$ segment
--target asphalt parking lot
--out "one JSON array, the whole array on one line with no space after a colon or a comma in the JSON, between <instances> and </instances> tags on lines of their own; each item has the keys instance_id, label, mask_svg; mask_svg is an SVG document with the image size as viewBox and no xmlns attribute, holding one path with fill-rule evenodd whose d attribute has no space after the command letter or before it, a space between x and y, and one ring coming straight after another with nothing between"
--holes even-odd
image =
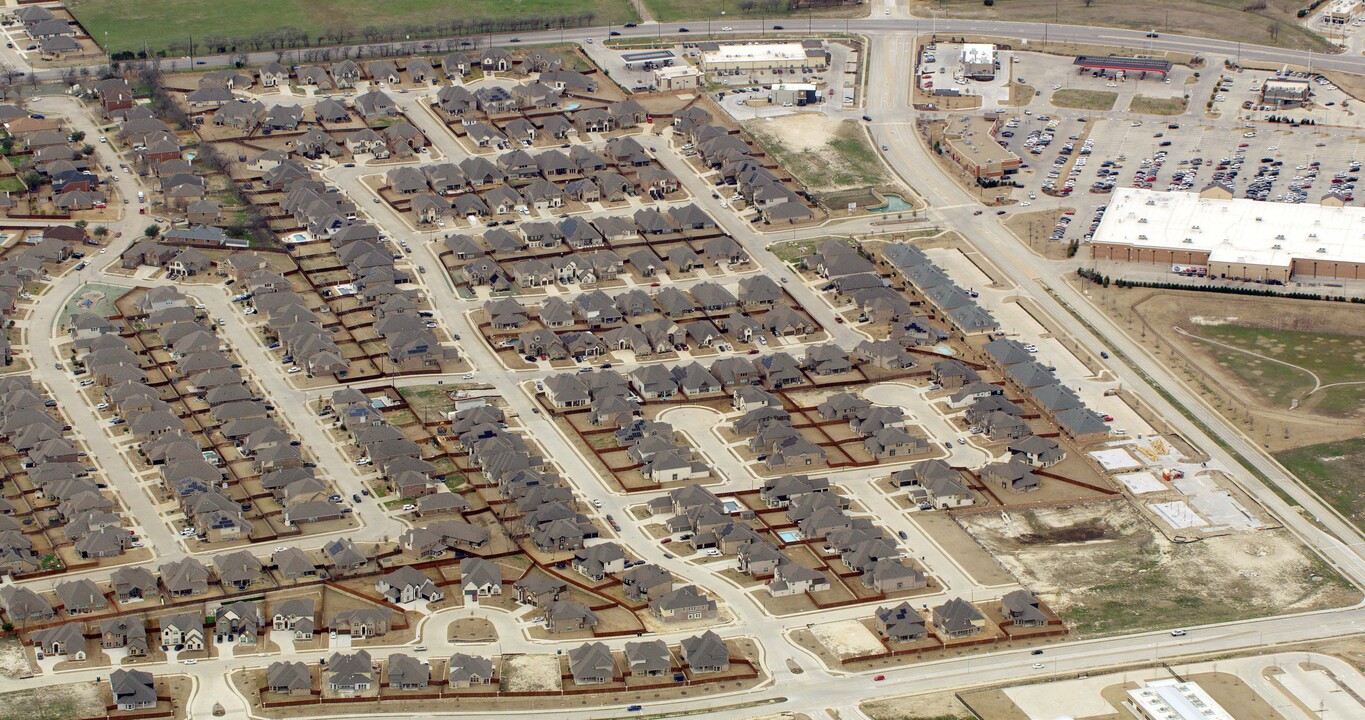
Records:
<instances>
[{"instance_id":1,"label":"asphalt parking lot","mask_svg":"<svg viewBox=\"0 0 1365 720\"><path fill-rule=\"evenodd\" d=\"M1019 211L1063 205L1076 208L1075 220L1091 218L1115 187L1142 187L1161 190L1198 192L1216 180L1229 185L1234 197L1281 202L1317 202L1333 188L1340 190L1348 205L1365 205L1365 193L1355 193L1365 148L1349 129L1198 119L1188 114L1160 120L1147 116L1085 116L1076 111L1051 110L1044 114L1012 115L1002 127L1001 137L1028 165L1014 178L1024 186L1014 193ZM1089 240L1091 225L1074 221L1071 226L1051 235L1056 241Z\"/></svg>"}]
</instances>

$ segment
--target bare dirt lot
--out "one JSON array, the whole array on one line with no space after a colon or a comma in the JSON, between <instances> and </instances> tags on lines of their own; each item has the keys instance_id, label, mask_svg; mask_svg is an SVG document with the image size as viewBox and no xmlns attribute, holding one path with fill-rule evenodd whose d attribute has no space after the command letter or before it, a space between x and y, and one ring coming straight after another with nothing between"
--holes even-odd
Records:
<instances>
[{"instance_id":1,"label":"bare dirt lot","mask_svg":"<svg viewBox=\"0 0 1365 720\"><path fill-rule=\"evenodd\" d=\"M932 694L908 696L876 701L863 704L859 708L873 720L964 720L973 717L963 704L951 693Z\"/></svg>"},{"instance_id":2,"label":"bare dirt lot","mask_svg":"<svg viewBox=\"0 0 1365 720\"><path fill-rule=\"evenodd\" d=\"M810 631L819 641L832 651L842 657L856 656L882 652L885 648L875 635L867 627L856 621L843 621L813 626Z\"/></svg>"},{"instance_id":3,"label":"bare dirt lot","mask_svg":"<svg viewBox=\"0 0 1365 720\"><path fill-rule=\"evenodd\" d=\"M962 524L1024 584L1039 593L1079 636L1173 627L1345 605L1357 601L1360 595L1282 529L1228 536L1175 545L1158 532L1125 499L1070 507L1010 512L1007 520L993 513L961 517Z\"/></svg>"},{"instance_id":4,"label":"bare dirt lot","mask_svg":"<svg viewBox=\"0 0 1365 720\"><path fill-rule=\"evenodd\" d=\"M853 121L834 122L817 113L799 113L752 121L745 124L745 129L752 133L760 144L800 180L814 191L829 191L883 185L890 181L861 127Z\"/></svg>"},{"instance_id":5,"label":"bare dirt lot","mask_svg":"<svg viewBox=\"0 0 1365 720\"><path fill-rule=\"evenodd\" d=\"M502 689L506 691L535 691L558 690L561 686L559 657L552 655L511 655L503 657Z\"/></svg>"},{"instance_id":6,"label":"bare dirt lot","mask_svg":"<svg viewBox=\"0 0 1365 720\"><path fill-rule=\"evenodd\" d=\"M13 678L17 678L31 673L32 669L24 650L18 641L13 638L4 638L0 643L0 675Z\"/></svg>"},{"instance_id":7,"label":"bare dirt lot","mask_svg":"<svg viewBox=\"0 0 1365 720\"><path fill-rule=\"evenodd\" d=\"M77 683L25 690L0 695L0 720L31 720L36 717L48 720L59 720L100 716L104 715L104 704L98 685L94 683Z\"/></svg>"}]
</instances>

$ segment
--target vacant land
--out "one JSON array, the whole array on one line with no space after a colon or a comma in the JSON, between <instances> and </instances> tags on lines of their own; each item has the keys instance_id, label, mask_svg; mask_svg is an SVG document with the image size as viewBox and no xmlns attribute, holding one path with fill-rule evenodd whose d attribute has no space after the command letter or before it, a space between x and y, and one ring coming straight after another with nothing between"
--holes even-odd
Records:
<instances>
[{"instance_id":1,"label":"vacant land","mask_svg":"<svg viewBox=\"0 0 1365 720\"><path fill-rule=\"evenodd\" d=\"M96 683L75 683L0 694L0 720L63 720L88 717L103 716L106 712Z\"/></svg>"},{"instance_id":2,"label":"vacant land","mask_svg":"<svg viewBox=\"0 0 1365 720\"><path fill-rule=\"evenodd\" d=\"M1085 90L1079 89L1062 89L1054 92L1051 98L1051 103L1057 107L1103 111L1112 110L1117 99L1117 93L1108 91Z\"/></svg>"},{"instance_id":3,"label":"vacant land","mask_svg":"<svg viewBox=\"0 0 1365 720\"><path fill-rule=\"evenodd\" d=\"M937 693L933 694L906 696L864 703L859 707L871 720L967 720L973 716L962 703L952 693Z\"/></svg>"},{"instance_id":4,"label":"vacant land","mask_svg":"<svg viewBox=\"0 0 1365 720\"><path fill-rule=\"evenodd\" d=\"M1117 27L1138 30L1151 30L1286 47L1324 49L1331 47L1322 37L1297 25L1294 13L1308 4L1302 0L1268 0L1264 2L1248 3L1243 0L1153 0L1139 4L1122 0L1007 0L987 6L979 0L911 0L910 11L920 17L937 14L942 17L954 17L1033 22L1059 22L1072 25Z\"/></svg>"},{"instance_id":5,"label":"vacant land","mask_svg":"<svg viewBox=\"0 0 1365 720\"><path fill-rule=\"evenodd\" d=\"M819 114L800 113L786 116L749 122L745 126L765 150L786 167L795 177L813 191L829 191L883 185L890 180L861 127L854 121L831 122Z\"/></svg>"},{"instance_id":6,"label":"vacant land","mask_svg":"<svg viewBox=\"0 0 1365 720\"><path fill-rule=\"evenodd\" d=\"M961 518L966 528L1026 586L1037 590L1079 636L1089 636L1192 625L1340 606L1358 601L1360 594L1282 529L1220 537L1195 543L1173 544L1160 534L1126 501L1117 500L1063 508L1009 513L1007 519L990 513Z\"/></svg>"},{"instance_id":7,"label":"vacant land","mask_svg":"<svg viewBox=\"0 0 1365 720\"><path fill-rule=\"evenodd\" d=\"M1130 112L1146 114L1172 116L1181 114L1186 111L1187 103L1183 97L1171 98L1157 98L1139 95L1133 97L1128 108Z\"/></svg>"},{"instance_id":8,"label":"vacant land","mask_svg":"<svg viewBox=\"0 0 1365 720\"><path fill-rule=\"evenodd\" d=\"M1293 406L1338 415L1358 414L1365 410L1365 369L1361 362L1365 355L1365 336L1262 327L1257 321L1245 322L1206 321L1187 330L1212 342L1204 344L1222 366L1230 370L1274 406L1287 408Z\"/></svg>"},{"instance_id":9,"label":"vacant land","mask_svg":"<svg viewBox=\"0 0 1365 720\"><path fill-rule=\"evenodd\" d=\"M492 4L478 0L386 0L380 4L363 0L235 0L231 2L205 2L201 0L83 0L69 4L74 14L94 39L113 52L141 49L145 40L150 49L185 52L192 37L198 51L236 45L236 50L266 50L287 45L267 42L266 37L304 39L304 45L324 42L340 44L475 33L506 20L521 20L521 27L559 26L561 19L571 25L621 23L638 19L627 0L509 0ZM528 23L535 18L545 22Z\"/></svg>"},{"instance_id":10,"label":"vacant land","mask_svg":"<svg viewBox=\"0 0 1365 720\"><path fill-rule=\"evenodd\" d=\"M1365 483L1365 439L1357 438L1351 440L1307 446L1276 454L1275 458L1312 489L1337 511L1359 527L1365 527L1365 495L1360 489Z\"/></svg>"}]
</instances>

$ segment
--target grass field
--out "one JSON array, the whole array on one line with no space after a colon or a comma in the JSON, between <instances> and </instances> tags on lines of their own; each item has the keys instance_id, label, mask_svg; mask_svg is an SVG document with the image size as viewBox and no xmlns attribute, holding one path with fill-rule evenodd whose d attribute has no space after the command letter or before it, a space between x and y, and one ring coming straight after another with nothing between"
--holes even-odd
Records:
<instances>
[{"instance_id":1,"label":"grass field","mask_svg":"<svg viewBox=\"0 0 1365 720\"><path fill-rule=\"evenodd\" d=\"M1252 4L1244 0L1150 0L1141 4L1117 0L1001 0L988 7L980 0L911 0L910 9L914 15L1036 22L1061 23L1073 25L1117 27L1138 30L1151 30L1267 45L1322 50L1330 47L1327 41L1297 24L1295 12L1309 3L1302 0L1269 0Z\"/></svg>"},{"instance_id":2,"label":"grass field","mask_svg":"<svg viewBox=\"0 0 1365 720\"><path fill-rule=\"evenodd\" d=\"M792 173L794 177L813 190L825 191L881 185L890 181L874 149L856 121L845 121L835 124L813 115L805 113L745 124L762 147Z\"/></svg>"},{"instance_id":3,"label":"grass field","mask_svg":"<svg viewBox=\"0 0 1365 720\"><path fill-rule=\"evenodd\" d=\"M643 0L644 4L655 19L661 22L672 22L682 20L713 20L713 30L718 30L727 19L749 19L807 17L806 10L789 10L786 3L772 3L773 8L761 11L757 9L746 11L741 9L739 0ZM866 6L850 6L846 8L833 8L814 11L814 17L821 18L850 16L855 17L866 14ZM690 31L696 32L699 28L691 26ZM793 24L790 29L798 29Z\"/></svg>"},{"instance_id":4,"label":"grass field","mask_svg":"<svg viewBox=\"0 0 1365 720\"><path fill-rule=\"evenodd\" d=\"M1051 98L1051 102L1054 106L1067 108L1102 111L1112 110L1117 99L1117 93L1106 91L1071 89L1062 89L1054 92Z\"/></svg>"},{"instance_id":5,"label":"grass field","mask_svg":"<svg viewBox=\"0 0 1365 720\"><path fill-rule=\"evenodd\" d=\"M1361 411L1365 398L1365 384L1326 387L1309 396L1315 383L1306 370L1316 374L1324 387L1338 383L1365 382L1365 369L1359 361L1365 354L1365 336L1305 331L1268 329L1234 324L1195 326L1194 331L1201 337L1292 364L1298 369L1233 350L1202 343L1202 347L1213 354L1218 362L1275 407L1287 408L1297 399L1305 408L1336 415L1347 415Z\"/></svg>"},{"instance_id":6,"label":"grass field","mask_svg":"<svg viewBox=\"0 0 1365 720\"><path fill-rule=\"evenodd\" d=\"M1365 494L1359 490L1365 483L1365 439L1358 438L1346 441L1306 446L1276 454L1276 459L1319 495L1330 505L1358 527L1365 527Z\"/></svg>"},{"instance_id":7,"label":"grass field","mask_svg":"<svg viewBox=\"0 0 1365 720\"><path fill-rule=\"evenodd\" d=\"M1185 112L1188 102L1183 98L1156 98L1138 95L1133 97L1128 108L1129 112L1156 115L1174 116Z\"/></svg>"},{"instance_id":8,"label":"grass field","mask_svg":"<svg viewBox=\"0 0 1365 720\"><path fill-rule=\"evenodd\" d=\"M349 42L367 41L366 29L394 31L400 41L404 35L427 37L459 33L452 23L543 17L556 26L558 18L592 14L591 24L622 23L639 19L627 0L507 0L491 3L474 0L386 0L377 3L364 0L232 0L228 2L210 2L203 0L75 0L67 4L92 37L113 52L140 49L145 41L152 50L183 49L192 35L196 48L210 46L216 39L241 38L289 27L306 33L313 42L324 33L347 32Z\"/></svg>"}]
</instances>

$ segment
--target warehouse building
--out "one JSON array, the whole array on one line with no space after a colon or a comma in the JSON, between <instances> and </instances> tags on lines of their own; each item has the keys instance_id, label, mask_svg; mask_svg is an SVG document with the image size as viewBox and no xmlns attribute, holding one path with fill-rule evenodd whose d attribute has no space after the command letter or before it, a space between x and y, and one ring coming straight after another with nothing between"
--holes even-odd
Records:
<instances>
[{"instance_id":1,"label":"warehouse building","mask_svg":"<svg viewBox=\"0 0 1365 720\"><path fill-rule=\"evenodd\" d=\"M1091 243L1091 257L1096 260L1165 265L1182 274L1271 283L1287 283L1294 277L1365 280L1365 208L1203 198L1194 193L1124 188L1116 191Z\"/></svg>"},{"instance_id":2,"label":"warehouse building","mask_svg":"<svg viewBox=\"0 0 1365 720\"><path fill-rule=\"evenodd\" d=\"M996 47L991 44L964 44L961 48L959 62L962 75L966 78L979 81L990 81L994 79L997 71L997 60Z\"/></svg>"},{"instance_id":3,"label":"warehouse building","mask_svg":"<svg viewBox=\"0 0 1365 720\"><path fill-rule=\"evenodd\" d=\"M1311 95L1311 85L1307 79L1293 78L1268 78L1262 86L1262 104L1282 108L1299 107L1307 103Z\"/></svg>"},{"instance_id":4,"label":"warehouse building","mask_svg":"<svg viewBox=\"0 0 1365 720\"><path fill-rule=\"evenodd\" d=\"M703 44L701 54L701 65L703 70L710 73L733 71L771 71L796 72L806 68L813 70L823 70L827 65L827 54L820 41L729 45L717 45Z\"/></svg>"}]
</instances>

